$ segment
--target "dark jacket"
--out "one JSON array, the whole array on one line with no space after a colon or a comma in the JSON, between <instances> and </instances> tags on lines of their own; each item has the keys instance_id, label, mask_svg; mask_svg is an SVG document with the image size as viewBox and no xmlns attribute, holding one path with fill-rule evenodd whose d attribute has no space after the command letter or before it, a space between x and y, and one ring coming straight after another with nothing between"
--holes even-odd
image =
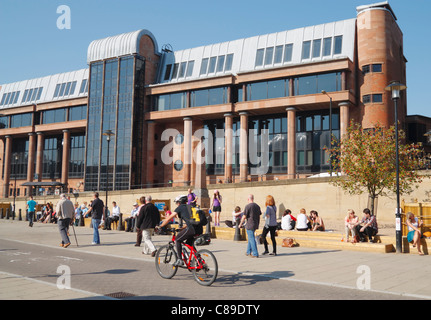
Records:
<instances>
[{"instance_id":1,"label":"dark jacket","mask_svg":"<svg viewBox=\"0 0 431 320\"><path fill-rule=\"evenodd\" d=\"M142 206L139 212L138 218L137 221L137 227L141 230L154 228L155 226L159 225L160 221L160 215L159 211L155 205L151 203L145 204L147 205Z\"/></svg>"}]
</instances>

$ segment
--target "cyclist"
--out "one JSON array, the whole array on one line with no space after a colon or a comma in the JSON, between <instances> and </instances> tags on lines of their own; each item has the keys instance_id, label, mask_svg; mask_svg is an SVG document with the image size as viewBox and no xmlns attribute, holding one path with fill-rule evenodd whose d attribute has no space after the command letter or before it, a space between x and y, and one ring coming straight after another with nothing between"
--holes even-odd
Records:
<instances>
[{"instance_id":1,"label":"cyclist","mask_svg":"<svg viewBox=\"0 0 431 320\"><path fill-rule=\"evenodd\" d=\"M177 207L172 214L166 217L158 227L161 228L167 225L173 218L177 217L185 221L186 227L182 229L177 234L175 243L178 256L178 260L173 264L176 266L182 266L185 264L181 258L182 246L182 242L186 241L187 245L194 246L194 236L204 233L202 226L196 226L191 223L191 218L190 214L191 210L191 206L187 204L188 199L186 195L177 197L174 201L177 205Z\"/></svg>"}]
</instances>

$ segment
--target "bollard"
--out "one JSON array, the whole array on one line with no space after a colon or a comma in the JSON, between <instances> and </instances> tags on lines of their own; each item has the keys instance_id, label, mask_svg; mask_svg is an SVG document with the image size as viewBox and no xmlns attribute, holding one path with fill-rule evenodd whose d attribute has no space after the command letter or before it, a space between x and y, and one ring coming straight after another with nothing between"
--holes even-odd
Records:
<instances>
[{"instance_id":1,"label":"bollard","mask_svg":"<svg viewBox=\"0 0 431 320\"><path fill-rule=\"evenodd\" d=\"M18 220L21 221L22 221L22 209L19 209L19 215Z\"/></svg>"},{"instance_id":2,"label":"bollard","mask_svg":"<svg viewBox=\"0 0 431 320\"><path fill-rule=\"evenodd\" d=\"M6 218L8 221L9 217L9 208L6 208Z\"/></svg>"},{"instance_id":3,"label":"bollard","mask_svg":"<svg viewBox=\"0 0 431 320\"><path fill-rule=\"evenodd\" d=\"M85 226L85 219L83 214L81 213L80 215L79 226Z\"/></svg>"},{"instance_id":4,"label":"bollard","mask_svg":"<svg viewBox=\"0 0 431 320\"><path fill-rule=\"evenodd\" d=\"M4 209L2 208L0 208L0 218L3 219L4 219L4 214L3 216L4 212Z\"/></svg>"},{"instance_id":5,"label":"bollard","mask_svg":"<svg viewBox=\"0 0 431 320\"><path fill-rule=\"evenodd\" d=\"M119 231L124 231L125 229L123 225L122 217L123 215L124 214L120 213L119 218L117 229Z\"/></svg>"},{"instance_id":6,"label":"bollard","mask_svg":"<svg viewBox=\"0 0 431 320\"><path fill-rule=\"evenodd\" d=\"M234 241L239 241L243 240L241 238L240 228L237 226L239 225L235 226L234 225L235 230Z\"/></svg>"}]
</instances>

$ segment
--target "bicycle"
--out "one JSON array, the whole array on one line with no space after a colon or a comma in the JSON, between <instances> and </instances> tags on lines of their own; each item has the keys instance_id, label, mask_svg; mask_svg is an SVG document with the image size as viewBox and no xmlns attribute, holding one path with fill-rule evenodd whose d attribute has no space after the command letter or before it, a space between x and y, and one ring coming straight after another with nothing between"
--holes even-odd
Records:
<instances>
[{"instance_id":1,"label":"bicycle","mask_svg":"<svg viewBox=\"0 0 431 320\"><path fill-rule=\"evenodd\" d=\"M213 253L205 249L197 250L192 246L182 242L182 247L181 258L184 262L185 266L180 266L174 265L178 258L178 254L175 249L175 245L176 233L180 230L173 228L167 230L172 232L173 235L171 240L168 244L161 247L156 253L155 260L156 270L162 278L170 279L176 275L179 266L187 269L193 273L194 278L200 285L209 286L216 280L218 273L218 263Z\"/></svg>"}]
</instances>

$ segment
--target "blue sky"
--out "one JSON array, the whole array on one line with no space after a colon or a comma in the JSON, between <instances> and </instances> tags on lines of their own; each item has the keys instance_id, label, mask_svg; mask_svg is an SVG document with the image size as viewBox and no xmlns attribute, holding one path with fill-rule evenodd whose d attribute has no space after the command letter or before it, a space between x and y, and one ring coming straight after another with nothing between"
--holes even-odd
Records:
<instances>
[{"instance_id":1,"label":"blue sky","mask_svg":"<svg viewBox=\"0 0 431 320\"><path fill-rule=\"evenodd\" d=\"M165 44L169 44L176 50L232 40L356 17L356 7L381 1L363 0L231 0L208 1L204 0L156 0L29 0L0 0L0 84L40 77L52 74L76 70L87 67L86 60L87 48L91 41L126 32L142 29L147 29L153 33L160 47ZM431 71L430 57L431 45L429 38L429 22L431 11L431 0L390 0L389 2L394 11L404 35L404 52L407 59L408 115L418 114L431 117L431 106L427 94L430 90L426 79ZM61 5L67 5L71 10L71 29L57 29L57 8Z\"/></svg>"}]
</instances>

